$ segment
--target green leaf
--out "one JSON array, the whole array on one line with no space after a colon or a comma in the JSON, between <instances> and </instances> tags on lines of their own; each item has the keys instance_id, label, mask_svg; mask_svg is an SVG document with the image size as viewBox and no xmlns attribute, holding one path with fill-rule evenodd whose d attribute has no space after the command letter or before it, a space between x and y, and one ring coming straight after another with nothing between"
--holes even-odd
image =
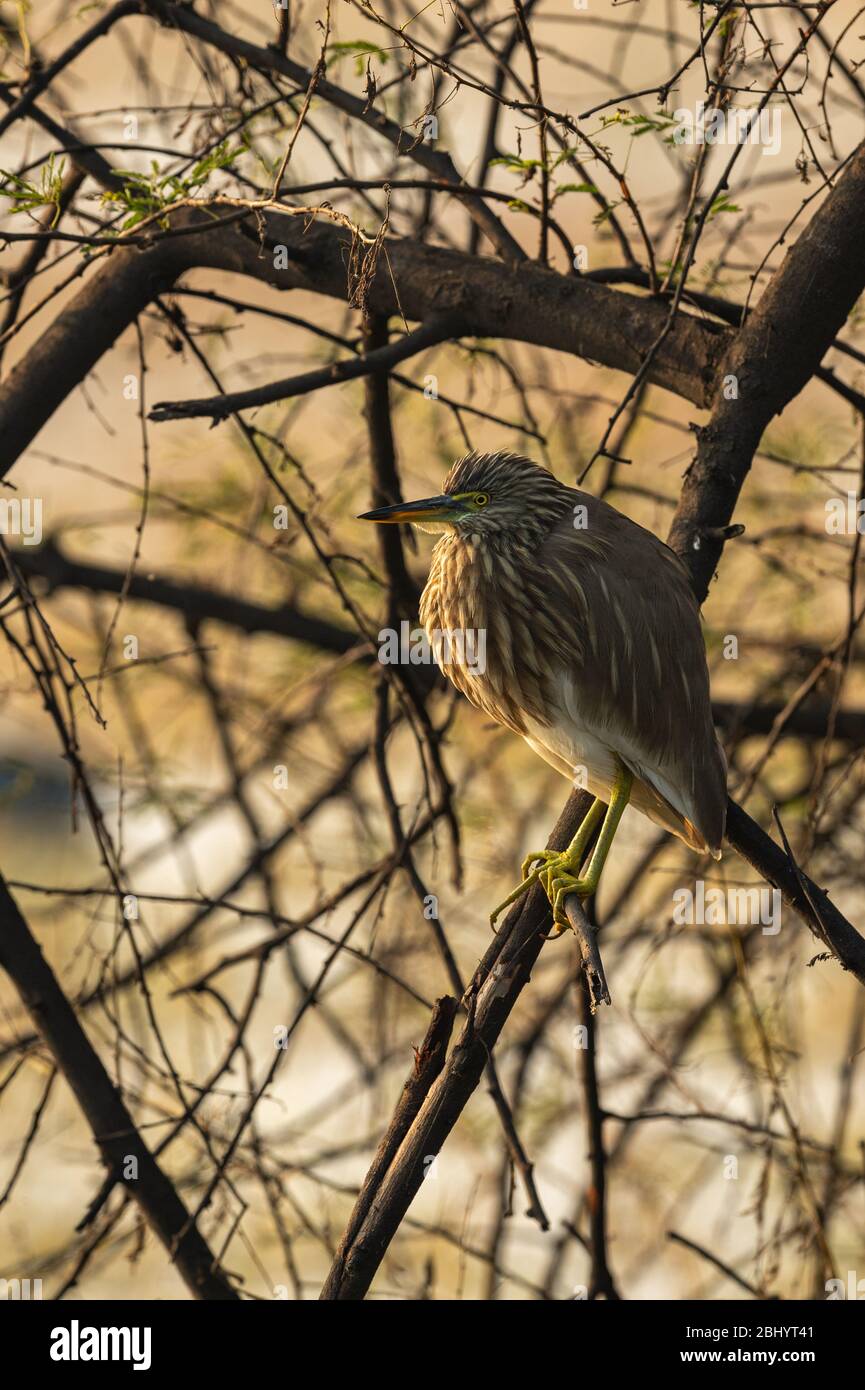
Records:
<instances>
[{"instance_id":1,"label":"green leaf","mask_svg":"<svg viewBox=\"0 0 865 1390\"><path fill-rule=\"evenodd\" d=\"M123 188L104 191L102 202L117 204L128 209L130 216L123 225L125 231L152 214L167 210L172 204L185 198L205 184L213 173L230 166L243 151L243 145L230 146L225 140L199 160L184 177L171 172L163 174L157 160L151 161L150 172L146 174L136 171L118 170L124 180Z\"/></svg>"},{"instance_id":2,"label":"green leaf","mask_svg":"<svg viewBox=\"0 0 865 1390\"><path fill-rule=\"evenodd\" d=\"M544 162L535 158L522 158L511 154L498 157L491 160L488 167L503 166L515 172L526 172L530 173L537 169L545 168Z\"/></svg>"},{"instance_id":3,"label":"green leaf","mask_svg":"<svg viewBox=\"0 0 865 1390\"><path fill-rule=\"evenodd\" d=\"M344 56L355 56L355 71L357 76L363 76L365 60L374 57L383 65L388 62L388 53L378 45L367 41L357 40L358 41L336 42L328 45L327 52L334 55L337 60Z\"/></svg>"},{"instance_id":4,"label":"green leaf","mask_svg":"<svg viewBox=\"0 0 865 1390\"><path fill-rule=\"evenodd\" d=\"M10 213L27 212L32 213L43 207L54 207L54 214L50 226L54 228L59 217L63 182L66 165L65 159L58 160L53 153L41 168L39 183L23 179L11 172L0 169L0 194L11 201Z\"/></svg>"},{"instance_id":5,"label":"green leaf","mask_svg":"<svg viewBox=\"0 0 865 1390\"><path fill-rule=\"evenodd\" d=\"M589 183L567 183L556 186L553 197L553 201L563 194L570 192L577 193L581 193L596 194L598 191L596 187Z\"/></svg>"},{"instance_id":6,"label":"green leaf","mask_svg":"<svg viewBox=\"0 0 865 1390\"><path fill-rule=\"evenodd\" d=\"M632 114L625 108L619 108L613 116L605 115L602 119L602 130L618 124L630 130L633 137L637 137L652 132L660 133L676 125L676 121L662 112L655 116L650 116L642 114Z\"/></svg>"},{"instance_id":7,"label":"green leaf","mask_svg":"<svg viewBox=\"0 0 865 1390\"><path fill-rule=\"evenodd\" d=\"M725 195L721 195L715 199L710 209L707 220L710 220L717 215L724 213L736 213L742 210L740 206L729 201Z\"/></svg>"}]
</instances>

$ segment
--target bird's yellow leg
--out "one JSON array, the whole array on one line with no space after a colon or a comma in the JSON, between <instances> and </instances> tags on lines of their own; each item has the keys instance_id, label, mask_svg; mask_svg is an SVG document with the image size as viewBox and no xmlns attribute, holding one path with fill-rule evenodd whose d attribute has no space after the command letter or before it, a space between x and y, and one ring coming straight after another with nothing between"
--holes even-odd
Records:
<instances>
[{"instance_id":1,"label":"bird's yellow leg","mask_svg":"<svg viewBox=\"0 0 865 1390\"><path fill-rule=\"evenodd\" d=\"M633 779L631 772L619 763L604 821L584 877L579 876L585 844L577 846L580 831L569 848L555 859L547 861L539 876L553 908L554 934L559 935L570 926L564 911L564 899L572 893L588 898L594 894L620 821L629 800Z\"/></svg>"},{"instance_id":2,"label":"bird's yellow leg","mask_svg":"<svg viewBox=\"0 0 865 1390\"><path fill-rule=\"evenodd\" d=\"M529 854L522 863L522 882L495 910L491 915L491 924L494 928L497 917L501 912L519 897L536 881L542 876L551 862L562 859L562 852L544 849ZM580 825L565 854L580 865L593 832L605 809L605 804L596 798ZM533 870L532 866L537 863L538 867Z\"/></svg>"}]
</instances>

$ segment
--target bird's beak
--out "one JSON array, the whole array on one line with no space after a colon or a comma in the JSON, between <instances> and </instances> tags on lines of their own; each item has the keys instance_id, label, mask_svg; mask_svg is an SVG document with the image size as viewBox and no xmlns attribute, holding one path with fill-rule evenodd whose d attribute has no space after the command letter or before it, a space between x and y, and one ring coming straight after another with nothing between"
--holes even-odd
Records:
<instances>
[{"instance_id":1,"label":"bird's beak","mask_svg":"<svg viewBox=\"0 0 865 1390\"><path fill-rule=\"evenodd\" d=\"M452 522L466 513L463 503L451 496L443 494L438 496L410 502L403 502L369 511L357 518L384 524L438 522Z\"/></svg>"}]
</instances>

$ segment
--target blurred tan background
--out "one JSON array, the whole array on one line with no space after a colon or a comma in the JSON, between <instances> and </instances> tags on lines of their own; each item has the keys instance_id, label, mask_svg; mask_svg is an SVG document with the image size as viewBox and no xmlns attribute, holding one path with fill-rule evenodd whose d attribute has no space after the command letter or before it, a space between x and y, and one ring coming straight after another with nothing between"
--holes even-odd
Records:
<instances>
[{"instance_id":1,"label":"blurred tan background","mask_svg":"<svg viewBox=\"0 0 865 1390\"><path fill-rule=\"evenodd\" d=\"M721 887L754 881L732 852L710 869L669 839L632 882L657 832L629 810L597 903L614 1006L600 1018L598 1063L605 1106L614 1113L687 1112L688 1122L657 1118L632 1125L609 1178L610 1257L624 1297L673 1299L747 1296L706 1260L666 1238L675 1229L757 1285L790 1298L815 1294L810 1202L834 1183L827 1237L839 1276L863 1263L861 989L831 961L807 966L820 947L788 911L778 933L673 924L673 892L700 877ZM255 873L234 888L255 844L230 792L232 779L191 636L176 613L131 601L122 606L99 702L108 726L101 730L78 699L79 735L103 809L142 902L141 942L162 942L196 914L195 900L227 897L149 979L163 1035L189 1095L223 1058L254 984L255 961L219 974L219 995L174 993L219 962L269 936L266 887ZM316 1297L332 1248L426 1027L426 1005L361 959L339 956L305 1012L203 1225L254 1298ZM527 1221L518 1184L510 1217L499 1218L506 1178L498 1120L481 1089L423 1187L373 1289L380 1298L573 1297L586 1282L586 1254L567 1232L589 1202L584 1105L575 1074L574 942L550 942L499 1048L500 1072L507 1091L528 1056L517 1119L552 1229ZM300 644L207 622L199 632L262 837L296 826L268 863L277 912L296 922L389 849L389 833L374 770L362 761L310 814L308 808L370 743L374 717L368 668ZM815 382L766 436L737 514L746 535L729 545L704 612L714 698L742 705L790 698L821 647L838 641L847 619L851 538L826 535L825 500L857 486L862 439L853 410ZM273 494L236 426L198 421L147 427L150 500L137 569L348 624L337 595L300 530L272 531ZM514 422L511 429L397 389L393 422L405 495L427 495L465 447L521 449L572 482L592 454L628 380L565 355L496 344L522 385L469 343L414 358L404 370L417 383L433 372L445 396ZM488 945L488 910L507 890L525 850L545 838L568 789L519 742L460 701L444 745L463 836L465 888L455 888L443 826L417 856L464 977ZM45 529L71 557L125 571L140 515L143 455L139 401L124 398L124 379L141 371L132 329L55 415L11 475L19 490L43 499ZM230 115L215 110L228 65L212 54L204 71L178 37L135 17L88 50L43 102L130 170L171 161L140 146L193 150ZM373 625L383 609L374 539L353 520L370 496L362 383L271 406L253 417L288 450L270 459L325 546ZM26 671L4 655L0 712L0 836L7 879L66 891L105 885L80 805L74 829L67 769ZM658 0L623 7L592 0L586 13L551 3L533 19L548 104L574 113L667 77L695 46L697 9ZM102 1180L90 1138L63 1080L53 1088L27 1162L0 1214L0 1276L43 1276L46 1297L63 1287L83 1249L74 1229ZM712 220L691 284L742 302L755 267L778 265L780 233L811 190L794 168L803 138L785 108L779 157L747 151L729 194L737 209ZM290 1025L332 947L302 930L268 959L240 1049L198 1115L219 1152L272 1058L274 1028ZM650 387L607 499L663 537L703 413ZM177 295L190 327L227 390L306 370L335 355L329 343L289 324ZM838 741L828 749L810 870L854 923L862 917L862 750ZM178 1107L136 987L81 1015L154 1145ZM113 901L20 889L15 894L68 993L92 989L118 936ZM356 922L349 941L429 1002L448 988L422 912L399 877ZM70 1297L150 1299L185 1295L163 1252L126 1211L87 1259ZM618 125L603 134L666 255L683 164L693 152ZM31 1030L2 981L0 1193L12 1173L48 1071L38 1047L16 1071L14 1041ZM819 741L783 738L758 770L747 807L764 819L777 800L791 839L804 838ZM58 639L95 687L114 599L62 590L44 603ZM358 317L339 303L198 270L182 283L274 308L351 337ZM174 351L164 320L145 317L145 403L212 393L190 350ZM463 86L440 111L440 139L466 177L476 177L483 100ZM618 249L588 197L565 194L555 213L592 268L621 264ZM94 17L49 4L26 15L31 41L50 59ZM360 173L390 168L389 153L315 102L317 121ZM415 742L403 726L389 743L389 765L408 824L424 790ZM214 1170L198 1134L171 1147L165 1164L193 1203ZM275 30L270 5L245 2L197 7L260 44ZM828 93L837 152L862 136L862 105L836 73ZM52 148L37 126L20 122L4 139L4 169ZM79 287L77 279L11 340L7 372ZM298 183L331 176L321 146L305 133L291 159ZM313 64L322 38L310 3L296 17L292 56ZM353 7L334 5L332 41L382 40ZM59 285L81 254L61 246L24 307ZM734 739L731 790L760 761L763 737ZM499 150L536 152L530 123L506 112ZM335 942L355 919L357 894L311 923ZM862 644L856 639L841 706L863 708ZM365 79L350 55L330 61L329 78L362 93ZM667 108L693 104L705 89L698 63ZM787 42L802 17L765 10L761 22ZM286 134L261 122L254 143L276 159ZM466 245L467 217L451 202L444 223L455 244ZM512 211L506 224L534 254L536 224ZM391 234L411 231L407 197L392 208ZM840 2L825 25L831 40L856 13ZM424 579L431 541L421 535L411 569ZM524 197L512 172L498 167L491 184ZM851 64L865 57L855 23L843 51ZM423 17L428 37L451 16L435 6ZM402 60L392 53L377 68L382 88ZM585 486L598 491L608 465L596 462ZM138 116L138 141L122 142L128 114ZM139 661L123 659L125 636L138 637ZM844 362L845 379L862 387L862 366ZM656 114L654 96L620 105ZM373 232L369 207L343 202ZM845 340L865 349L858 317ZM130 966L122 943L107 970ZM612 1120L604 1131L613 1145L626 1127ZM288 787L274 785L274 766L286 766ZM424 106L423 74L409 98Z\"/></svg>"}]
</instances>

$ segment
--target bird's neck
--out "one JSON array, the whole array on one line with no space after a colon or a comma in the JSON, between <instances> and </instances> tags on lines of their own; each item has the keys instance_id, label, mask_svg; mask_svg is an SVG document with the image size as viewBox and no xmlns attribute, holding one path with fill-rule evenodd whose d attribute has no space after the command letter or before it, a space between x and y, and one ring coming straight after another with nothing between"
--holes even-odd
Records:
<instances>
[{"instance_id":1,"label":"bird's neck","mask_svg":"<svg viewBox=\"0 0 865 1390\"><path fill-rule=\"evenodd\" d=\"M452 530L439 540L434 549L427 583L421 602L421 618L427 629L458 630L485 628L503 581L513 583L536 551L541 538L534 539L534 544L512 532L480 532L464 534Z\"/></svg>"}]
</instances>

